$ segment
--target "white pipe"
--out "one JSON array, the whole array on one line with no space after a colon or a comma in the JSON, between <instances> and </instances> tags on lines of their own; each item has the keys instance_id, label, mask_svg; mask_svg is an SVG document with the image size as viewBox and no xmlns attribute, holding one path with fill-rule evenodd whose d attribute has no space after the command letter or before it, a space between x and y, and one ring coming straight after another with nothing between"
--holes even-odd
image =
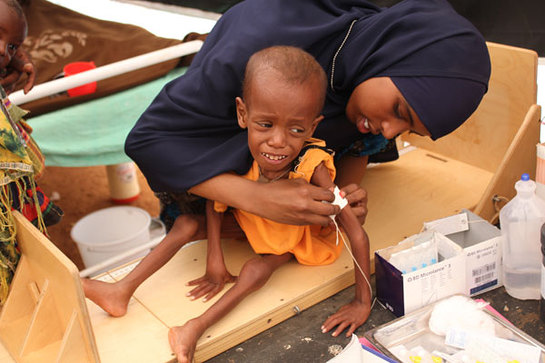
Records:
<instances>
[{"instance_id":1,"label":"white pipe","mask_svg":"<svg viewBox=\"0 0 545 363\"><path fill-rule=\"evenodd\" d=\"M26 95L20 90L9 95L10 101L16 105L20 105L61 92L78 86L108 78L176 58L186 55L198 52L202 46L203 42L199 40L195 40L144 54L116 62L70 76L37 85Z\"/></svg>"},{"instance_id":2,"label":"white pipe","mask_svg":"<svg viewBox=\"0 0 545 363\"><path fill-rule=\"evenodd\" d=\"M116 264L125 259L133 255L135 255L145 250L152 249L162 241L166 234L163 234L159 236L154 238L148 242L116 255L110 258L83 270L79 274L81 278L90 276L98 271Z\"/></svg>"}]
</instances>

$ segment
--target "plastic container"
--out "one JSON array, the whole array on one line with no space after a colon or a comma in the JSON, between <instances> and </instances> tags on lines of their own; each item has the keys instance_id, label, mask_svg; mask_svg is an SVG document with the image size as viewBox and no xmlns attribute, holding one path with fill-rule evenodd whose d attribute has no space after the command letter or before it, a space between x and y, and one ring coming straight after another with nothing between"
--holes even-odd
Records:
<instances>
[{"instance_id":1,"label":"plastic container","mask_svg":"<svg viewBox=\"0 0 545 363\"><path fill-rule=\"evenodd\" d=\"M135 201L140 196L140 188L137 176L135 163L133 162L120 163L122 164L109 165L106 167L111 200L117 204L126 204Z\"/></svg>"},{"instance_id":2,"label":"plastic container","mask_svg":"<svg viewBox=\"0 0 545 363\"><path fill-rule=\"evenodd\" d=\"M99 210L87 215L78 221L71 230L71 237L76 243L84 264L88 268L115 256L123 252L128 251L150 240L150 228L151 218L148 212L140 208L129 206L118 206ZM129 256L124 260L118 263L120 265L132 261L147 254L150 250L146 250L134 255Z\"/></svg>"},{"instance_id":3,"label":"plastic container","mask_svg":"<svg viewBox=\"0 0 545 363\"><path fill-rule=\"evenodd\" d=\"M540 299L541 269L540 235L542 226L545 222L545 202L535 195L536 186L535 182L529 179L529 174L523 174L520 181L515 182L516 196L500 210L500 224L502 236L503 264L503 283L508 294L515 298L522 299Z\"/></svg>"},{"instance_id":4,"label":"plastic container","mask_svg":"<svg viewBox=\"0 0 545 363\"><path fill-rule=\"evenodd\" d=\"M96 68L95 62L74 62L67 64L63 67L64 77L69 76ZM97 82L90 82L90 83L70 89L67 90L68 96L73 97L80 96L93 93L97 90Z\"/></svg>"}]
</instances>

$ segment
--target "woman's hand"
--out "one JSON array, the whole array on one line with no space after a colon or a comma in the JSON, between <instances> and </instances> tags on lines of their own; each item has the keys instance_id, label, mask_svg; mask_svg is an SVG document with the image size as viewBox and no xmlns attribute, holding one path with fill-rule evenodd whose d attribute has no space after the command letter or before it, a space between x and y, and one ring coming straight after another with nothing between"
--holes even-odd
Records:
<instances>
[{"instance_id":1,"label":"woman's hand","mask_svg":"<svg viewBox=\"0 0 545 363\"><path fill-rule=\"evenodd\" d=\"M351 184L346 186L341 189L341 196L345 197L350 205L352 210L358 219L361 225L363 225L365 221L368 212L367 203L367 191L360 186L356 184Z\"/></svg>"},{"instance_id":2,"label":"woman's hand","mask_svg":"<svg viewBox=\"0 0 545 363\"><path fill-rule=\"evenodd\" d=\"M369 303L365 303L355 299L346 305L341 307L337 312L326 320L322 326L322 333L328 332L336 326L337 327L331 335L335 337L342 333L347 327L346 337L350 337L354 331L366 321L370 314L371 307Z\"/></svg>"},{"instance_id":3,"label":"woman's hand","mask_svg":"<svg viewBox=\"0 0 545 363\"><path fill-rule=\"evenodd\" d=\"M334 194L330 190L310 184L302 179L285 179L266 184L259 183L262 191L258 192L261 202L255 201L253 210L249 210L250 212L281 223L296 225L318 225L327 226L331 222L330 215L334 215L340 213L340 207L330 204L334 199Z\"/></svg>"},{"instance_id":4,"label":"woman's hand","mask_svg":"<svg viewBox=\"0 0 545 363\"><path fill-rule=\"evenodd\" d=\"M36 75L36 70L28 53L19 47L17 51L6 68L7 73L0 81L0 85L5 89L8 94L12 92L16 84L23 74L27 74L27 80L23 89L25 94L29 92L33 88Z\"/></svg>"},{"instance_id":5,"label":"woman's hand","mask_svg":"<svg viewBox=\"0 0 545 363\"><path fill-rule=\"evenodd\" d=\"M223 173L193 187L189 191L204 198L221 202L228 205L277 222L294 225L317 225L328 226L331 220L329 216L338 214L341 209L337 206L330 204L335 199L332 191L311 184L302 179L284 179L269 183L262 183L251 181L233 173Z\"/></svg>"}]
</instances>

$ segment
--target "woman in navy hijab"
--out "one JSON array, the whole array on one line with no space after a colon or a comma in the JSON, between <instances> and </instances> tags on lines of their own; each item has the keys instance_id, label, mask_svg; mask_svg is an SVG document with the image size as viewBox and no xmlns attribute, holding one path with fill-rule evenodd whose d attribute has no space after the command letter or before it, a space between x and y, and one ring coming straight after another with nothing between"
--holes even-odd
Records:
<instances>
[{"instance_id":1,"label":"woman in navy hijab","mask_svg":"<svg viewBox=\"0 0 545 363\"><path fill-rule=\"evenodd\" d=\"M329 86L323 114L325 118L318 127L315 136L323 139L337 152L339 173L336 184L347 187L350 202L360 202L356 211L365 216L364 193L355 187L361 180L368 156L380 152L395 135L408 130L437 139L455 130L473 113L487 89L490 72L490 61L484 39L468 21L457 14L445 0L405 0L389 8L380 8L363 0L246 0L233 7L222 16L185 74L167 85L140 118L126 140L126 152L139 166L154 192L191 193L228 204L280 222L295 224L328 224L328 215L339 211L336 207L320 202L334 200L331 192L299 183L285 182L263 185L246 181L232 173L245 174L251 163L246 132L237 127L234 98L240 96L244 69L248 58L258 50L274 45L289 45L301 47L316 57L328 74Z\"/></svg>"},{"instance_id":2,"label":"woman in navy hijab","mask_svg":"<svg viewBox=\"0 0 545 363\"><path fill-rule=\"evenodd\" d=\"M334 201L333 193L298 180L280 180L273 183L257 183L238 176L247 172L252 160L247 144L247 133L238 126L234 99L242 94L241 86L247 59L257 51L273 45L288 45L300 47L312 54L326 71L329 83L323 114L325 118L318 126L315 136L325 140L338 155L336 184L343 187L354 210L363 220L366 214L365 193L358 185L363 175L368 157L381 151L401 132L410 131L437 139L455 130L474 112L486 91L490 74L490 61L484 39L469 22L458 15L445 0L406 0L384 10L363 0L245 0L232 8L222 16L185 74L166 85L139 120L127 138L125 151L140 167L152 189L180 208L176 213L203 213L203 198L217 201L281 223L328 225L329 215L339 213L338 207L321 201ZM365 302L367 314L355 314L353 308L343 307L323 324L324 333L337 326L333 334L337 335L346 328L350 334L367 318L371 301ZM163 209L162 218L170 211Z\"/></svg>"},{"instance_id":3,"label":"woman in navy hijab","mask_svg":"<svg viewBox=\"0 0 545 363\"><path fill-rule=\"evenodd\" d=\"M455 130L473 113L486 91L490 73L490 61L484 39L470 23L455 12L446 0L405 0L389 8L380 8L364 0L245 0L232 8L221 17L184 75L166 85L138 121L126 140L126 153L137 163L155 192L187 192L225 203L280 222L295 224L328 224L328 215L338 212L337 207L321 202L334 200L332 192L297 182L283 181L267 184L250 182L236 175L246 173L251 163L246 131L237 127L234 98L240 96L244 69L248 58L258 50L274 45L290 45L302 48L312 54L325 69L330 80L324 112L324 118L314 136L324 139L337 153L338 178L335 183L347 189L349 200L362 217L366 215L365 192L358 188L369 155L379 152L397 135L408 130L437 139Z\"/></svg>"}]
</instances>

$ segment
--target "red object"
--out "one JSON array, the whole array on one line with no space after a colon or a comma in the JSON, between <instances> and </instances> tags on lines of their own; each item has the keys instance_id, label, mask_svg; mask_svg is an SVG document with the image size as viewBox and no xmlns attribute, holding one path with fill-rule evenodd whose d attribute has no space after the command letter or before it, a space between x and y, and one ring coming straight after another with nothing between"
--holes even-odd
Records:
<instances>
[{"instance_id":1,"label":"red object","mask_svg":"<svg viewBox=\"0 0 545 363\"><path fill-rule=\"evenodd\" d=\"M138 199L139 198L139 194L136 195L128 198L122 199L111 198L111 201L116 204L128 204Z\"/></svg>"},{"instance_id":2,"label":"red object","mask_svg":"<svg viewBox=\"0 0 545 363\"><path fill-rule=\"evenodd\" d=\"M91 61L89 62L73 62L65 65L63 69L65 77L96 68L95 63ZM67 90L70 97L74 97L94 93L97 87L97 82L93 82L86 84Z\"/></svg>"}]
</instances>

